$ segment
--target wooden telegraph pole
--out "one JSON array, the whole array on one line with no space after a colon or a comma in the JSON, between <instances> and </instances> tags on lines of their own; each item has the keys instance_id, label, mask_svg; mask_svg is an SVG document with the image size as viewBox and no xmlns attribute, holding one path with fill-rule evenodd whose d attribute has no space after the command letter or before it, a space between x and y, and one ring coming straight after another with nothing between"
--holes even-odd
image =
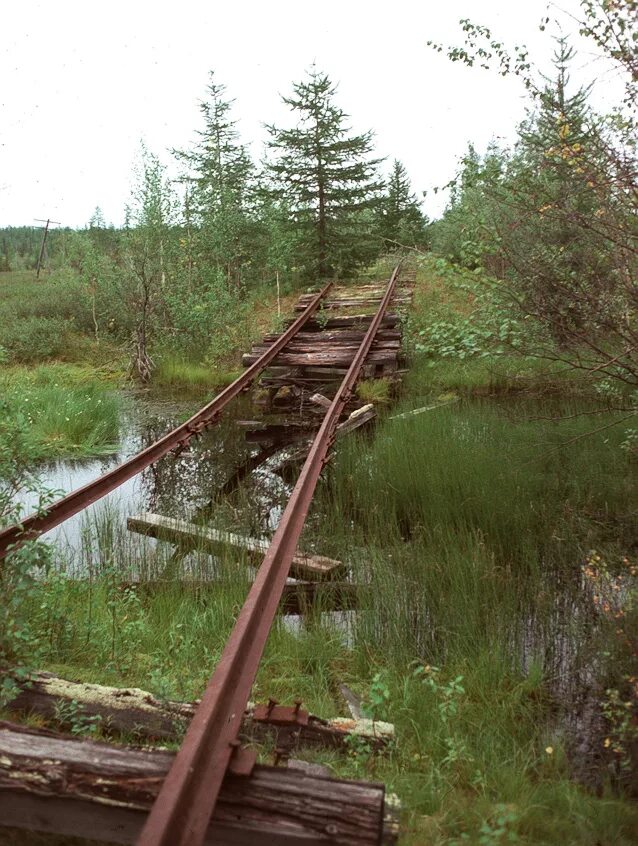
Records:
<instances>
[{"instance_id":1,"label":"wooden telegraph pole","mask_svg":"<svg viewBox=\"0 0 638 846\"><path fill-rule=\"evenodd\" d=\"M50 225L61 225L60 222L53 221L49 219L45 220L41 219L34 219L38 222L46 223L43 229L43 235L39 255L37 264L36 277L39 278L41 268L46 246L46 242Z\"/></svg>"}]
</instances>

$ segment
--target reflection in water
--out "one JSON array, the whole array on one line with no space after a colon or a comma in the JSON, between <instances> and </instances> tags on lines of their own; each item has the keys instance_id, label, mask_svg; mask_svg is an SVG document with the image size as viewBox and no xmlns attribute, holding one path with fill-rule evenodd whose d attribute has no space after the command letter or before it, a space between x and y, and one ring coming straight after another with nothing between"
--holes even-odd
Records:
<instances>
[{"instance_id":1,"label":"reflection in water","mask_svg":"<svg viewBox=\"0 0 638 846\"><path fill-rule=\"evenodd\" d=\"M242 464L262 451L259 445L246 443L244 431L235 424L245 411L245 406L239 401L232 411L225 414L218 424L191 441L190 447L180 454L170 454L91 506L42 536L71 551L79 551L87 525L98 523L106 517L124 530L127 517L135 513L150 511L177 518L191 519L201 513ZM41 465L36 472L46 488L62 495L82 487L151 444L181 422L190 411L173 405L158 404L127 412L121 420L120 434L121 440L118 452L108 457L57 460ZM224 523L245 523L247 505L252 504L260 516L257 521L250 519L251 526L259 535L276 527L283 502L291 489L275 474L263 471L253 477L254 496L245 498L243 506L230 509L221 501L218 511ZM37 507L36 494L24 493L19 500L27 515Z\"/></svg>"}]
</instances>

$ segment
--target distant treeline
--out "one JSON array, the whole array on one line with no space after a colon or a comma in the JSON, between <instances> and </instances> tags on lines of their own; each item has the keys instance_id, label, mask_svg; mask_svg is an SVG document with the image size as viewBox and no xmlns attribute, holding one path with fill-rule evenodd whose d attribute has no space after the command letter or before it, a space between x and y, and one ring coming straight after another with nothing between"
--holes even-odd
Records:
<instances>
[{"instance_id":1,"label":"distant treeline","mask_svg":"<svg viewBox=\"0 0 638 846\"><path fill-rule=\"evenodd\" d=\"M347 124L347 116L335 103L336 88L326 75L313 68L284 101L292 113L288 128L267 125L269 137L265 156L257 163L241 139L231 114L233 105L211 72L205 99L200 104L201 121L196 142L190 149L171 151L180 171L177 179L168 179L165 164L143 147L134 175L134 185L121 230L107 226L99 206L83 231L90 233L92 244L117 261L122 242L133 228L145 231L164 254L180 252L179 262L188 274L192 288L214 277L239 290L277 275L285 279L319 279L334 275L347 276L379 255L402 244L423 246L427 242L428 222L413 191L404 166L396 159L388 166L383 159L375 157L372 131L354 135ZM11 227L0 231L0 270L30 269L36 266L43 231L36 227ZM52 229L46 245L51 268L65 261L70 229Z\"/></svg>"},{"instance_id":2,"label":"distant treeline","mask_svg":"<svg viewBox=\"0 0 638 846\"><path fill-rule=\"evenodd\" d=\"M0 228L0 271L25 270L35 269L41 246L43 234L43 228L35 226L12 226ZM49 257L55 254L60 243L60 236L71 231L70 229L56 230L50 229L46 247Z\"/></svg>"}]
</instances>

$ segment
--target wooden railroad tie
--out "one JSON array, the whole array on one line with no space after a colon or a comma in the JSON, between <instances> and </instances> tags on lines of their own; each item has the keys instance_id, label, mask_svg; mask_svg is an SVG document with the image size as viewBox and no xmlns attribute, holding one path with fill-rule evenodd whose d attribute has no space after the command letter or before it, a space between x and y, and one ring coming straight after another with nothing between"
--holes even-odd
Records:
<instances>
[{"instance_id":1,"label":"wooden railroad tie","mask_svg":"<svg viewBox=\"0 0 638 846\"><path fill-rule=\"evenodd\" d=\"M50 731L25 727L2 721L0 725L0 825L123 844L134 844L175 756L173 752L125 747L69 737ZM243 846L265 843L274 846L323 842L337 846L371 846L395 840L386 823L385 792L383 784L339 780L296 769L256 765L248 776L226 774L204 843Z\"/></svg>"}]
</instances>

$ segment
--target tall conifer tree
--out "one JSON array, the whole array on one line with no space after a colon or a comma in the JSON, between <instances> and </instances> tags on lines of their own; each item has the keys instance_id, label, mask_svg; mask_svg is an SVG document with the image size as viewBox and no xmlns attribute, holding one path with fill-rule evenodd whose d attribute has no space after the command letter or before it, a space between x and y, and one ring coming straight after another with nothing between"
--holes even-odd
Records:
<instances>
[{"instance_id":1,"label":"tall conifer tree","mask_svg":"<svg viewBox=\"0 0 638 846\"><path fill-rule=\"evenodd\" d=\"M372 158L372 133L351 134L346 124L347 116L334 102L335 88L328 76L312 67L306 80L294 84L292 96L282 98L297 119L296 127L289 129L268 126L271 137L269 145L276 155L269 167L274 184L273 196L290 210L290 223L296 238L296 248L307 276L325 277L337 272L347 272L371 259L378 245L374 239L374 210L382 185L377 176L377 166L380 160Z\"/></svg>"},{"instance_id":2,"label":"tall conifer tree","mask_svg":"<svg viewBox=\"0 0 638 846\"><path fill-rule=\"evenodd\" d=\"M412 246L423 243L426 238L426 229L427 221L411 188L410 182L406 169L399 160L394 160L387 184L387 188L380 205L380 231L386 246L392 249L400 245L407 245Z\"/></svg>"},{"instance_id":3,"label":"tall conifer tree","mask_svg":"<svg viewBox=\"0 0 638 846\"><path fill-rule=\"evenodd\" d=\"M225 86L216 82L211 71L206 100L199 104L204 128L198 131L199 141L192 151L176 151L177 158L187 165L187 173L184 179L190 186L188 193L188 219L198 224L197 255L188 257L189 262L194 261L202 270L209 268L221 270L229 284L240 286L243 266L248 259L253 222L251 218L254 166L245 146L240 143L236 123L229 115L234 101L225 98Z\"/></svg>"}]
</instances>

